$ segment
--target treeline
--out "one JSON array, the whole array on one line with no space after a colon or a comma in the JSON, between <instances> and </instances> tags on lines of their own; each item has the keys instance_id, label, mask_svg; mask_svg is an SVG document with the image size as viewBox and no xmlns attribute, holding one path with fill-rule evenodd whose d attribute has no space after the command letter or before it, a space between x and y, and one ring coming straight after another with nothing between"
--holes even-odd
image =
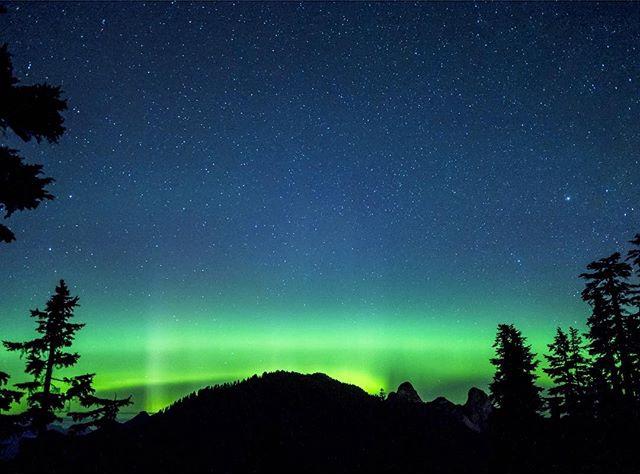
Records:
<instances>
[{"instance_id":1,"label":"treeline","mask_svg":"<svg viewBox=\"0 0 640 474\"><path fill-rule=\"evenodd\" d=\"M542 396L542 388L536 384L539 362L519 330L512 325L500 324L494 344L496 355L491 361L497 370L489 387L498 411L508 412L510 417L525 418L539 414L546 408L552 417L577 416L583 414L600 417L610 416L615 413L636 413L640 402L640 283L640 233L631 242L632 247L624 257L618 252L590 263L580 277L586 281L581 297L591 307L591 314L586 321L587 331L583 334L576 328L570 327L566 330L558 327L545 357L547 363L543 370L554 384L546 397Z\"/></svg>"},{"instance_id":2,"label":"treeline","mask_svg":"<svg viewBox=\"0 0 640 474\"><path fill-rule=\"evenodd\" d=\"M553 384L545 393L538 381L540 361L520 331L512 324L499 324L494 344L495 356L490 362L496 367L490 390L495 409L492 419L492 448L495 454L496 472L534 472L538 469L550 470L552 463L547 459L542 463L541 456L554 457L559 468L553 472L598 472L606 466L624 473L638 465L634 455L640 417L640 234L636 234L625 256L618 252L590 263L580 276L586 284L580 296L591 307L584 334L574 327L566 329L558 327L544 357L546 362L542 368Z\"/></svg>"},{"instance_id":3,"label":"treeline","mask_svg":"<svg viewBox=\"0 0 640 474\"><path fill-rule=\"evenodd\" d=\"M68 369L77 364L80 357L78 353L71 350L76 334L86 324L74 322L74 310L78 305L79 297L71 295L65 282L61 280L43 310L31 309L30 316L35 320L37 337L23 342L3 341L4 347L9 351L18 352L25 362L25 373L30 377L29 381L14 384L14 389L8 389L9 374L0 371L0 412L6 411L26 397L26 410L18 414L0 414L0 435L6 436L26 431L30 431L37 434L43 433L53 422L62 421L60 415L64 413L75 422L69 427L72 433L82 432L93 427L100 428L116 422L116 418L120 408L131 404L131 397L122 399L97 397L93 385L95 374L68 375ZM76 403L82 411L72 411L72 402Z\"/></svg>"}]
</instances>

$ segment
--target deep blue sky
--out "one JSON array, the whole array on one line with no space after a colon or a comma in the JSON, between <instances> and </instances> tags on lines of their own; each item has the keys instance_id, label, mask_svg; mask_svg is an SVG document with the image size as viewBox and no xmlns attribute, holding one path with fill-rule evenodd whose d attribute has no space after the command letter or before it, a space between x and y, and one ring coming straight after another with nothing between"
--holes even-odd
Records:
<instances>
[{"instance_id":1,"label":"deep blue sky","mask_svg":"<svg viewBox=\"0 0 640 474\"><path fill-rule=\"evenodd\" d=\"M56 179L57 200L10 219L19 241L0 250L2 334L29 331L26 309L44 303L57 278L65 277L83 300L82 319L87 321L86 351L100 351L97 342L118 330L149 373L149 340L189 342L211 330L211 345L231 334L259 338L265 354L220 372L228 352L196 364L182 359L180 373L193 372L192 379L224 379L272 367L324 370L367 385L417 379L422 392L487 380L488 365L472 376L463 371L466 340L489 350L496 322L516 321L535 342L543 340L556 324L581 324L586 315L577 276L588 261L617 250L640 229L640 4L636 3L401 3L266 3L57 3L10 4L1 29L24 83L46 80L62 86L71 106L65 117L68 131L58 145L23 144L9 136L5 139ZM424 357L442 356L443 375L435 376L402 350L424 332L424 340L446 340L452 355L428 342L419 348ZM322 339L331 358L313 358L295 343L303 333L308 346ZM164 367L157 369L158 383L178 380ZM349 343L363 333L369 335L361 351ZM378 354L381 362L352 367Z\"/></svg>"}]
</instances>

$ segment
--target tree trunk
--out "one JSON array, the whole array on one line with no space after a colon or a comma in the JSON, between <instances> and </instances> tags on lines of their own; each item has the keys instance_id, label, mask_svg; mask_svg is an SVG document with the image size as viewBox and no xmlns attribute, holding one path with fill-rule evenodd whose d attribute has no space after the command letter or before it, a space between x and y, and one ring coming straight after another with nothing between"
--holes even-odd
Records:
<instances>
[{"instance_id":1,"label":"tree trunk","mask_svg":"<svg viewBox=\"0 0 640 474\"><path fill-rule=\"evenodd\" d=\"M630 353L621 308L618 299L617 293L613 293L611 303L612 303L618 350L620 361L620 366L622 378L622 382L624 389L626 400L632 401L634 397L633 367Z\"/></svg>"},{"instance_id":2,"label":"tree trunk","mask_svg":"<svg viewBox=\"0 0 640 474\"><path fill-rule=\"evenodd\" d=\"M41 407L42 412L42 416L48 419L52 404L50 399L51 395L51 387L54 364L54 359L56 348L51 342L50 344L44 380L43 383L43 395ZM47 425L41 421L39 426L37 427L39 431L44 431Z\"/></svg>"}]
</instances>

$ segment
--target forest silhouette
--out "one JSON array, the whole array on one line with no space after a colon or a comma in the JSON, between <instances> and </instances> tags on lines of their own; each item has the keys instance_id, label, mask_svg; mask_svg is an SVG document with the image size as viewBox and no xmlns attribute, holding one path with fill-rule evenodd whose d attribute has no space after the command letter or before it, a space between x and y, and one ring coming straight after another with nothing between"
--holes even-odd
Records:
<instances>
[{"instance_id":1,"label":"forest silhouette","mask_svg":"<svg viewBox=\"0 0 640 474\"><path fill-rule=\"evenodd\" d=\"M73 318L80 298L71 295L66 283L61 279L43 309L32 309L29 315L35 323L35 337L25 341L3 340L4 349L22 357L28 381L11 384L11 374L0 371L0 467L4 473L247 472L292 472L577 473L636 473L639 469L637 450L640 413L640 236L636 233L626 254L618 252L591 262L580 276L584 281L582 298L590 310L584 334L576 327L558 328L550 340L544 360L539 359L520 330L511 324L499 324L493 347L495 372L487 394L473 387L465 405L456 405L443 398L424 403L408 381L393 392L375 396L321 374L271 373L232 384L203 388L153 415L143 413L124 423L118 421L119 410L131 403L131 398L98 397L93 384L95 373L68 375L81 356L73 350L74 337L85 326ZM7 44L0 46L0 129L25 140L57 142L64 132L62 112L68 107L59 87L46 84L22 85L14 73ZM54 179L42 176L44 165L27 163L17 150L0 145L0 206L6 220L17 211L31 210L54 197L46 188ZM6 225L0 225L0 242L13 242L16 236ZM74 423L62 432L53 428L65 415ZM545 390L537 383L542 370L554 384ZM71 402L81 409L72 411Z\"/></svg>"}]
</instances>

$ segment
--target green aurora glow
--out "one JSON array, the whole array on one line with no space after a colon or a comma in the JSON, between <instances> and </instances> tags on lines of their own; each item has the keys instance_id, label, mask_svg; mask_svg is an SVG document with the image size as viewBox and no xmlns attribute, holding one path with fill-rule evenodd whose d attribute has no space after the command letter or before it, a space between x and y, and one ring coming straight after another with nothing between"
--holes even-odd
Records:
<instances>
[{"instance_id":1,"label":"green aurora glow","mask_svg":"<svg viewBox=\"0 0 640 474\"><path fill-rule=\"evenodd\" d=\"M426 399L443 394L456 401L463 401L467 390L472 384L485 388L491 376L490 356L494 325L487 314L478 319L477 312L474 324L464 323L470 318L462 318L458 324L444 324L437 318L405 318L403 324L385 324L382 317L370 321L363 317L305 315L294 324L274 315L258 322L245 317L239 321L218 317L216 322L182 323L179 318L171 323L158 324L162 318L150 316L140 318L137 324L128 326L126 330L80 308L77 313L78 319L92 321L78 336L77 347L83 358L74 372L97 372L96 386L101 393L133 394L136 402L134 410L156 411L182 396L203 386L242 379L257 373L283 369L306 373L323 372L339 380L357 385L372 393L393 390L402 381L410 379ZM528 335L535 348L541 350L554 326L537 324L529 330ZM12 373L19 374L23 363L12 354L0 353L0 364ZM16 333L6 326L0 328L3 334ZM23 336L30 335L25 326L19 333Z\"/></svg>"}]
</instances>

